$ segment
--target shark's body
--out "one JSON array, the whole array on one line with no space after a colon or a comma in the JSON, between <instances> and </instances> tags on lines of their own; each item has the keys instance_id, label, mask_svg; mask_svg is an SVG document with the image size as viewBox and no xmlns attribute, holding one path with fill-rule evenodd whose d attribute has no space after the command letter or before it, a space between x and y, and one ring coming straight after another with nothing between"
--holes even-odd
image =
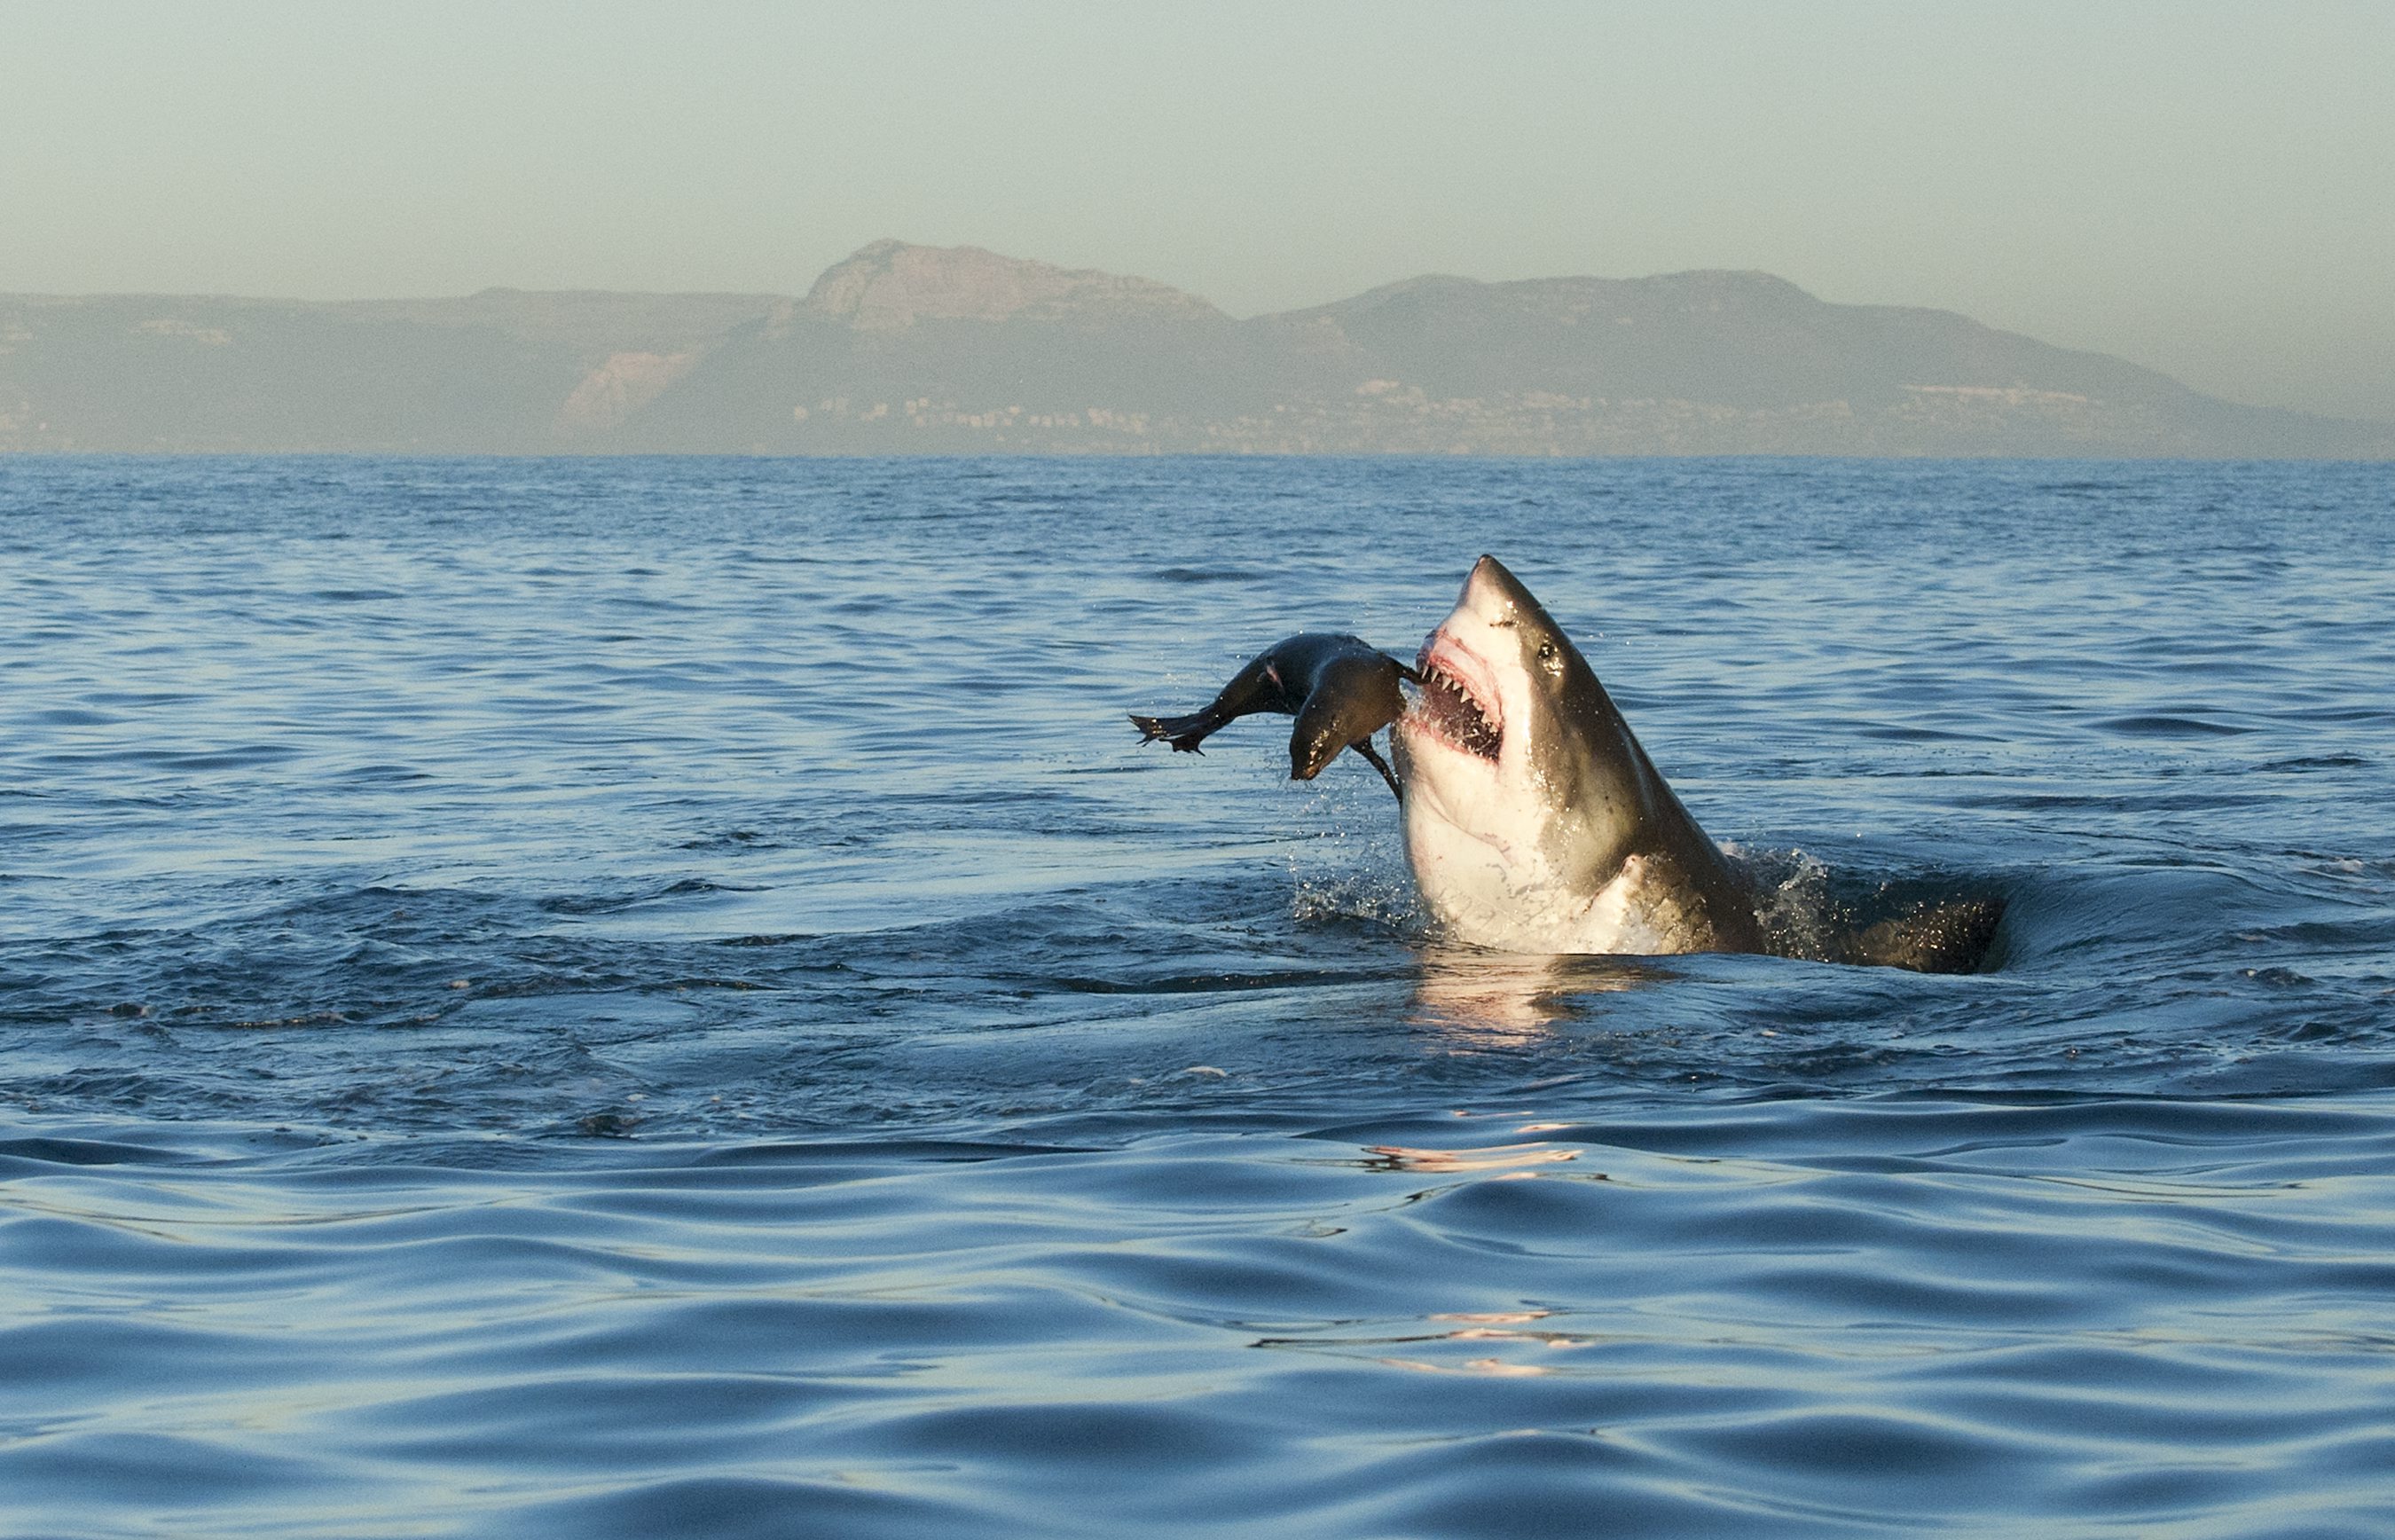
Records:
<instances>
[{"instance_id":1,"label":"shark's body","mask_svg":"<svg viewBox=\"0 0 2395 1540\"><path fill-rule=\"evenodd\" d=\"M1482 556L1467 579L1455 609L1427 639L1417 664L1423 691L1394 733L1408 856L1424 901L1448 932L1459 940L1513 951L1650 953L1766 950L1766 936L1746 885L1660 775L1581 655L1534 597L1493 557Z\"/></svg>"}]
</instances>

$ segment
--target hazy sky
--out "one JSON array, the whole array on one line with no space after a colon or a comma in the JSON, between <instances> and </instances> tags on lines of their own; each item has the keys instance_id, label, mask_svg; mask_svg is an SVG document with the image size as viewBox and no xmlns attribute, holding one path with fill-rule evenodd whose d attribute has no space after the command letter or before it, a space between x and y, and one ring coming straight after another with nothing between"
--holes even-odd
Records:
<instances>
[{"instance_id":1,"label":"hazy sky","mask_svg":"<svg viewBox=\"0 0 2395 1540\"><path fill-rule=\"evenodd\" d=\"M1152 276L1244 314L1315 303L1433 270L1491 279L1714 267L1767 269L1834 301L1938 305L2055 342L2119 353L2235 399L2395 419L2395 4L2022 3L1553 4L893 4L785 5L131 3L0 0L0 292L176 291L330 298L459 294L488 286L803 291L822 267L881 235Z\"/></svg>"}]
</instances>

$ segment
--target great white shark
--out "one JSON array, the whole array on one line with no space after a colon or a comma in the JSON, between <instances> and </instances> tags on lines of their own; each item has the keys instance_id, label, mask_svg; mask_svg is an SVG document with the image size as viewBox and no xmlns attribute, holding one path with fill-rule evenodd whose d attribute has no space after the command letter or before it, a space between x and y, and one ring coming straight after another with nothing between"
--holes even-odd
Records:
<instances>
[{"instance_id":1,"label":"great white shark","mask_svg":"<svg viewBox=\"0 0 2395 1540\"><path fill-rule=\"evenodd\" d=\"M1256 657L1203 711L1172 720L1133 716L1145 737L1189 750L1235 717L1264 710L1297 715L1290 751L1292 778L1310 779L1343 748L1356 748L1398 792L1408 860L1426 909L1449 939L1498 951L1545 955L1761 952L1938 972L1967 972L1983 965L2004 909L2002 899L1986 896L1918 905L1871 923L1845 912L1808 912L1801 925L1766 923L1755 884L1702 829L1656 767L1581 652L1529 591L1493 556L1480 557L1450 612L1430 634L1411 670L1351 635L1300 634ZM1371 736L1390 724L1393 770L1371 752ZM1400 678L1416 686L1410 702L1400 694Z\"/></svg>"},{"instance_id":2,"label":"great white shark","mask_svg":"<svg viewBox=\"0 0 2395 1540\"><path fill-rule=\"evenodd\" d=\"M1766 950L1765 932L1747 886L1660 774L1580 651L1530 591L1493 556L1482 555L1466 579L1454 609L1427 638L1416 664L1422 693L1396 724L1394 745L1409 861L1426 906L1454 939L1510 951L1650 954Z\"/></svg>"}]
</instances>

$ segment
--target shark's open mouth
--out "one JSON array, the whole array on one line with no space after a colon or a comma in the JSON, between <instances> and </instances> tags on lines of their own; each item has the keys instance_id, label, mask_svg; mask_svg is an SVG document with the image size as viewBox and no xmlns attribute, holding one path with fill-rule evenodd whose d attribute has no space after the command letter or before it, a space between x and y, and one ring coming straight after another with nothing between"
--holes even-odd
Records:
<instances>
[{"instance_id":1,"label":"shark's open mouth","mask_svg":"<svg viewBox=\"0 0 2395 1540\"><path fill-rule=\"evenodd\" d=\"M1462 657L1436 632L1422 648L1417 663L1422 686L1409 718L1439 740L1466 753L1492 762L1498 759L1502 739L1502 722L1495 708L1493 692L1478 688L1469 676L1483 671L1471 666L1478 660Z\"/></svg>"}]
</instances>

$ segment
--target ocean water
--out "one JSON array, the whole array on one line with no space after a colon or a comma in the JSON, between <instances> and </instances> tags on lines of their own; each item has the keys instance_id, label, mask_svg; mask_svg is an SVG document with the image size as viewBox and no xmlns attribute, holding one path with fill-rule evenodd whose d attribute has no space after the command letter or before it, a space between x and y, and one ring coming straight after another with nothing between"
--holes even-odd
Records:
<instances>
[{"instance_id":1,"label":"ocean water","mask_svg":"<svg viewBox=\"0 0 2395 1540\"><path fill-rule=\"evenodd\" d=\"M0 1533L13 1536L1924 1535L2336 1536L2395 1533L2395 473L2384 466L2100 463L0 460ZM1195 757L1136 746L1125 711L1195 709L1251 652L1296 629L1347 629L1409 654L1482 551L1499 552L1573 632L1691 810L1757 874L1785 923L1916 895L1992 894L2007 912L1984 972L1943 977L1772 958L1521 959L1444 944L1417 910L1387 790L1355 758L1292 786L1275 718L1238 723Z\"/></svg>"}]
</instances>

